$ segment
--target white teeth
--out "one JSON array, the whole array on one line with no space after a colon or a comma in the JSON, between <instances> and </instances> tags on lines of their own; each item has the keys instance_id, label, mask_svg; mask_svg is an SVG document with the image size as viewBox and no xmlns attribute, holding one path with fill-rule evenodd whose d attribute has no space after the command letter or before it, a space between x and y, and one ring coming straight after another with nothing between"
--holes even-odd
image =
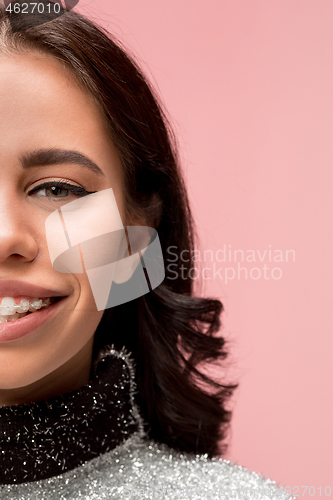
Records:
<instances>
[{"instance_id":1,"label":"white teeth","mask_svg":"<svg viewBox=\"0 0 333 500\"><path fill-rule=\"evenodd\" d=\"M31 305L29 307L29 311L32 312L33 312L40 309L42 307L43 301L41 299L35 298L34 298Z\"/></svg>"},{"instance_id":2,"label":"white teeth","mask_svg":"<svg viewBox=\"0 0 333 500\"><path fill-rule=\"evenodd\" d=\"M16 311L16 304L14 298L10 297L4 297L1 302L0 311L0 315L6 315L6 316L14 314Z\"/></svg>"},{"instance_id":3,"label":"white teeth","mask_svg":"<svg viewBox=\"0 0 333 500\"><path fill-rule=\"evenodd\" d=\"M0 315L0 323L5 323L11 321L16 320L20 318L25 316L26 314L23 313L21 314L6 315L8 316Z\"/></svg>"},{"instance_id":4,"label":"white teeth","mask_svg":"<svg viewBox=\"0 0 333 500\"><path fill-rule=\"evenodd\" d=\"M4 297L1 302L1 305L5 307L11 307L16 305L15 301L13 297Z\"/></svg>"},{"instance_id":5,"label":"white teeth","mask_svg":"<svg viewBox=\"0 0 333 500\"><path fill-rule=\"evenodd\" d=\"M20 303L17 307L16 312L19 313L24 313L28 311L29 309L29 305L30 305L28 300L26 299L22 299Z\"/></svg>"},{"instance_id":6,"label":"white teeth","mask_svg":"<svg viewBox=\"0 0 333 500\"><path fill-rule=\"evenodd\" d=\"M54 298L49 298L41 299L35 298L31 300L31 304L28 299L22 299L19 305L16 304L14 298L10 297L4 297L1 302L0 307L0 324L8 322L17 320L25 316L30 312L34 312L44 307L48 307L54 300Z\"/></svg>"},{"instance_id":7,"label":"white teeth","mask_svg":"<svg viewBox=\"0 0 333 500\"><path fill-rule=\"evenodd\" d=\"M22 313L33 312L37 311L43 307L48 307L51 302L50 298L41 299L35 298L32 299L31 303L26 299L21 299L20 304L16 305L14 298L10 297L4 297L2 300L0 305L0 322L5 322L1 320L2 317L6 317L10 321L10 317L14 315L14 319L18 319Z\"/></svg>"}]
</instances>

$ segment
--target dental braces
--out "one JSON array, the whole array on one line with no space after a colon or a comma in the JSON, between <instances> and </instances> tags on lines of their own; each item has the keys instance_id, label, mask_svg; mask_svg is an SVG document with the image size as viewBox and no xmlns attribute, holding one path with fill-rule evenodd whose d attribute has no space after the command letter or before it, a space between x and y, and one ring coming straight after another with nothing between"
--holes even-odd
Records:
<instances>
[{"instance_id":1,"label":"dental braces","mask_svg":"<svg viewBox=\"0 0 333 500\"><path fill-rule=\"evenodd\" d=\"M18 312L19 314L23 313L28 312L31 307L35 310L39 310L40 308L49 306L51 302L51 298L47 298L43 301L42 299L34 299L30 302L29 300L25 299L21 300L20 304L13 303L13 299L10 299L10 303L6 302L4 304L0 303L0 316L6 315L10 315L14 314ZM7 314L3 314L4 310Z\"/></svg>"}]
</instances>

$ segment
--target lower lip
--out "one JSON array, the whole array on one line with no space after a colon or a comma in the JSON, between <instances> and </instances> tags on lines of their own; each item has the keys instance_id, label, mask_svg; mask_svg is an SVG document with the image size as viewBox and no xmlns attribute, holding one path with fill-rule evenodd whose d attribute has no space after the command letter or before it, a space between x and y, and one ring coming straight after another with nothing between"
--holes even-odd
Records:
<instances>
[{"instance_id":1,"label":"lower lip","mask_svg":"<svg viewBox=\"0 0 333 500\"><path fill-rule=\"evenodd\" d=\"M0 324L0 343L10 342L26 336L33 332L53 317L60 308L65 299L61 299L47 307L38 310L26 316L16 320Z\"/></svg>"}]
</instances>

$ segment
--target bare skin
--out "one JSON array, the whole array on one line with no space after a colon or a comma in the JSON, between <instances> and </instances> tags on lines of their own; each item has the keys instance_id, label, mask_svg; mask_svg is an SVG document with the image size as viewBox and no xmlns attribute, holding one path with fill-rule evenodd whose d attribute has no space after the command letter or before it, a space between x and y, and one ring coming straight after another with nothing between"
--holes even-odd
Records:
<instances>
[{"instance_id":1,"label":"bare skin","mask_svg":"<svg viewBox=\"0 0 333 500\"><path fill-rule=\"evenodd\" d=\"M75 200L77 196L68 192L68 196L54 199L46 189L31 195L29 191L43 182L64 180L73 185L80 186L89 191L99 191L112 187L124 226L123 179L122 166L118 153L109 136L100 111L97 106L76 83L67 69L59 62L46 55L30 54L0 55L0 276L0 280L18 280L61 291L66 295L67 307L53 317L33 335L29 335L12 342L0 343L0 406L20 404L47 398L77 389L89 381L94 334L104 311L97 310L86 273L60 273L53 269L48 252L45 233L45 220L52 212L64 204ZM40 166L24 170L20 161L20 156L40 148L57 148L81 152L98 165L104 175L100 175L79 164L67 164Z\"/></svg>"}]
</instances>

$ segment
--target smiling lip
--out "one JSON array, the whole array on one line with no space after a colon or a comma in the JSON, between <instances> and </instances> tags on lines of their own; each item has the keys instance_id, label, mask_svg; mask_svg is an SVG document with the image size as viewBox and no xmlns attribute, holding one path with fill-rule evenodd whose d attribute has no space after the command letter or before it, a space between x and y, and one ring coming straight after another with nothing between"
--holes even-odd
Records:
<instances>
[{"instance_id":1,"label":"smiling lip","mask_svg":"<svg viewBox=\"0 0 333 500\"><path fill-rule=\"evenodd\" d=\"M0 297L15 297L22 296L36 298L59 297L64 297L70 294L68 293L64 293L58 290L52 290L26 282L10 280L0 280Z\"/></svg>"},{"instance_id":2,"label":"smiling lip","mask_svg":"<svg viewBox=\"0 0 333 500\"><path fill-rule=\"evenodd\" d=\"M64 301L63 297L62 299L55 302L46 308L40 309L16 320L0 324L0 344L7 342L14 341L34 332L37 328L41 326L46 322L53 317L60 308Z\"/></svg>"}]
</instances>

